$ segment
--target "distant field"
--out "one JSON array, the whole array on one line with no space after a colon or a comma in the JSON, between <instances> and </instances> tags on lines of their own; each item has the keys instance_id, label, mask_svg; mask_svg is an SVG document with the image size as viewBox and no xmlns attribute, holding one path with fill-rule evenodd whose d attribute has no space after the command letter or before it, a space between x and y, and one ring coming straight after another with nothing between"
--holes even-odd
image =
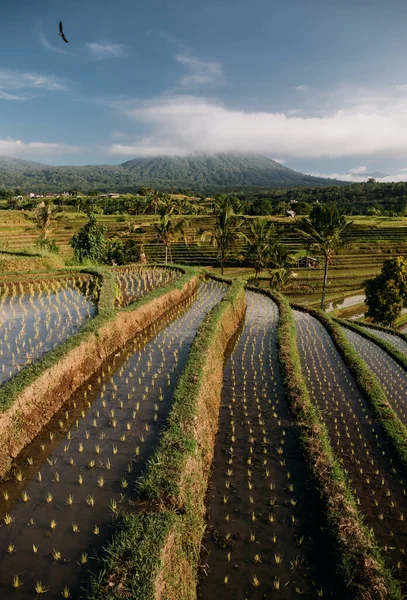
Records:
<instances>
[{"instance_id":1,"label":"distant field","mask_svg":"<svg viewBox=\"0 0 407 600\"><path fill-rule=\"evenodd\" d=\"M371 217L353 217L354 224L346 237L346 244L339 255L335 256L330 267L327 294L327 302L338 302L343 298L359 292L365 286L365 281L380 272L383 261L390 256L407 255L407 218ZM0 257L0 268L2 272L41 270L62 267L65 260L73 254L69 243L72 237L87 221L86 214L71 211L61 213L51 235L60 247L60 256L55 258L19 257L2 253ZM185 217L176 215L175 219L187 219L188 223L185 229L187 243L180 241L172 244L172 256L175 263L205 266L215 273L219 273L216 249L200 240L202 231L214 229L215 218L207 215L189 215ZM0 214L0 249L7 252L26 251L37 253L35 242L38 232L22 211L2 210ZM319 269L293 269L293 276L285 291L292 300L309 305L318 305L322 288L323 263L320 259ZM151 225L160 218L156 215L131 216L131 221L140 228L131 236L136 240L143 243L148 261L161 263L164 259L164 247L156 238ZM282 217L269 217L275 225L279 240L293 253L304 249L313 256L313 250L307 250L292 218ZM229 276L249 278L253 276L253 270L242 266L243 239L241 240L230 257L226 272ZM108 236L120 236L127 230L126 218L122 215L101 215L98 220L106 226ZM259 287L269 288L269 281L260 279ZM270 274L266 271L260 274L260 278L267 278Z\"/></svg>"}]
</instances>

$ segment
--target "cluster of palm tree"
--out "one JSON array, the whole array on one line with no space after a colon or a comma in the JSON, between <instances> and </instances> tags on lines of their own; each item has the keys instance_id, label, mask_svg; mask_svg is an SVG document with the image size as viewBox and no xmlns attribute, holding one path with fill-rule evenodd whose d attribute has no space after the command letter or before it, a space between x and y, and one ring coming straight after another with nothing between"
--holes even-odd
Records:
<instances>
[{"instance_id":1,"label":"cluster of palm tree","mask_svg":"<svg viewBox=\"0 0 407 600\"><path fill-rule=\"evenodd\" d=\"M280 287L287 281L290 271L291 259L285 248L279 243L274 226L267 218L247 220L241 216L236 214L230 198L226 196L220 196L215 200L213 211L216 216L215 231L201 231L201 241L209 241L218 251L221 271L223 275L226 262L231 254L235 251L238 240L242 240L246 243L243 255L245 262L254 268L256 280L262 270L269 269L274 285ZM246 234L241 230L246 225Z\"/></svg>"},{"instance_id":2,"label":"cluster of palm tree","mask_svg":"<svg viewBox=\"0 0 407 600\"><path fill-rule=\"evenodd\" d=\"M175 220L171 217L176 211L177 206L170 196L165 197L161 197L158 207L160 218L159 222L152 225L157 239L161 241L165 247L165 264L168 264L168 258L172 263L172 256L171 249L172 243L182 238L183 238L185 243L187 243L185 232L185 227L189 226L187 219Z\"/></svg>"},{"instance_id":3,"label":"cluster of palm tree","mask_svg":"<svg viewBox=\"0 0 407 600\"><path fill-rule=\"evenodd\" d=\"M301 233L310 247L321 253L324 259L324 273L320 308L324 309L329 266L335 253L344 245L343 235L354 223L346 218L346 210L333 204L319 204L314 207L310 214L309 218L305 218L300 221L300 225L298 229Z\"/></svg>"}]
</instances>

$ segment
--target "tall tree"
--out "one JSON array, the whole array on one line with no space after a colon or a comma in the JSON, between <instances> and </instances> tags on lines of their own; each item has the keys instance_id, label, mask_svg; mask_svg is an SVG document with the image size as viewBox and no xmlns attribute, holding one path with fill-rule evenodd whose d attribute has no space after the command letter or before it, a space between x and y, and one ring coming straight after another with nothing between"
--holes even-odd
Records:
<instances>
[{"instance_id":1,"label":"tall tree","mask_svg":"<svg viewBox=\"0 0 407 600\"><path fill-rule=\"evenodd\" d=\"M242 236L240 229L244 220L235 215L233 209L230 199L225 195L221 195L215 200L214 207L214 213L216 217L215 231L207 231L201 232L201 241L210 241L213 247L217 248L220 258L221 273L223 276L225 263L230 253L234 247L238 238Z\"/></svg>"},{"instance_id":2,"label":"tall tree","mask_svg":"<svg viewBox=\"0 0 407 600\"><path fill-rule=\"evenodd\" d=\"M43 200L45 201L40 202L34 210L33 219L35 223L37 228L40 232L40 236L45 240L47 240L51 228L56 219L56 215L60 212L60 208L54 205L52 201L48 199Z\"/></svg>"},{"instance_id":3,"label":"tall tree","mask_svg":"<svg viewBox=\"0 0 407 600\"><path fill-rule=\"evenodd\" d=\"M72 238L70 243L74 251L74 255L77 260L82 263L85 260L90 260L96 262L103 262L105 258L107 244L105 236L106 230L105 226L97 224L97 218L96 214L91 212L89 215L89 220Z\"/></svg>"},{"instance_id":4,"label":"tall tree","mask_svg":"<svg viewBox=\"0 0 407 600\"><path fill-rule=\"evenodd\" d=\"M407 261L401 257L386 260L383 264L381 273L372 279L368 280L365 287L367 311L365 316L371 318L376 322L386 325L393 326L395 320L401 313L402 309L407 308Z\"/></svg>"},{"instance_id":5,"label":"tall tree","mask_svg":"<svg viewBox=\"0 0 407 600\"><path fill-rule=\"evenodd\" d=\"M248 226L248 230L247 234L242 234L247 243L245 251L245 258L248 264L254 268L255 272L255 277L257 280L260 271L268 267L274 242L275 230L273 224L266 218L260 219L252 219L247 222Z\"/></svg>"},{"instance_id":6,"label":"tall tree","mask_svg":"<svg viewBox=\"0 0 407 600\"><path fill-rule=\"evenodd\" d=\"M333 256L343 244L341 235L350 228L353 222L346 219L346 210L333 204L320 204L313 208L308 218L302 220L298 229L306 239L311 247L322 253L324 260L324 273L321 300L321 310L324 310L325 296L328 278L328 269Z\"/></svg>"},{"instance_id":7,"label":"tall tree","mask_svg":"<svg viewBox=\"0 0 407 600\"><path fill-rule=\"evenodd\" d=\"M161 201L161 196L159 192L153 189L150 189L147 198L146 212L152 212L155 214L157 214Z\"/></svg>"},{"instance_id":8,"label":"tall tree","mask_svg":"<svg viewBox=\"0 0 407 600\"><path fill-rule=\"evenodd\" d=\"M269 263L270 267L270 285L275 288L278 289L284 288L291 276L292 258L286 248L280 243L276 241L273 245L271 249L270 259Z\"/></svg>"},{"instance_id":9,"label":"tall tree","mask_svg":"<svg viewBox=\"0 0 407 600\"><path fill-rule=\"evenodd\" d=\"M172 263L171 246L173 242L183 237L186 244L185 230L185 226L187 226L187 221L183 219L178 221L171 219L171 213L166 210L166 207L161 207L160 214L160 221L153 224L153 229L157 238L165 245L165 264L168 264L168 257Z\"/></svg>"}]
</instances>

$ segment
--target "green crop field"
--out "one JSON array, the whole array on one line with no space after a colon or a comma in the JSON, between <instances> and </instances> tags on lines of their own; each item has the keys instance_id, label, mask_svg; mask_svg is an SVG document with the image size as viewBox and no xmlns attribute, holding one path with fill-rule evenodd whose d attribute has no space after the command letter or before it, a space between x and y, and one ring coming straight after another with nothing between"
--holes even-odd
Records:
<instances>
[{"instance_id":1,"label":"green crop field","mask_svg":"<svg viewBox=\"0 0 407 600\"><path fill-rule=\"evenodd\" d=\"M293 266L283 296L271 287L269 270L261 270L258 279L243 259L245 240L239 239L231 252L221 279L217 249L201 241L201 232L215 227L213 215L174 216L174 220L188 219L183 241L171 244L173 264L163 265L164 246L156 237L152 225L160 219L155 215L133 216L131 238L144 244L148 264L102 265L73 265L70 239L88 220L83 213L62 212L49 235L60 245L60 255L41 251L34 245L39 233L21 211L2 211L0 230L0 516L0 591L2 597L107 600L130 598L156 600L160 588L162 600L209 600L220 595L258 600L265 597L398 600L406 596L407 504L407 416L404 399L407 393L407 343L401 334L381 329L354 327L318 311L323 278L322 259L316 269ZM335 315L346 318L363 313L364 281L379 273L386 257L407 255L406 220L356 218L343 247L330 264L326 301ZM302 250L310 253L291 218L272 218L278 238L291 254ZM100 216L109 237L122 237L128 225L122 215Z\"/></svg>"}]
</instances>

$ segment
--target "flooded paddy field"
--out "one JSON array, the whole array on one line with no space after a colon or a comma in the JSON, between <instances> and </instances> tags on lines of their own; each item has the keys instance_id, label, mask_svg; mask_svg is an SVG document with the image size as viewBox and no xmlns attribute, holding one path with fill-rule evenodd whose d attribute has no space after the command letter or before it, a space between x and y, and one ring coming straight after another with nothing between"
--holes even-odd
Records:
<instances>
[{"instance_id":1,"label":"flooded paddy field","mask_svg":"<svg viewBox=\"0 0 407 600\"><path fill-rule=\"evenodd\" d=\"M33 284L31 292L20 294L7 293L3 290L0 300L0 353L1 361L0 384L4 383L17 374L21 369L37 360L78 331L87 321L96 315L96 305L93 300L94 286L92 281L89 279L84 281L72 282L62 282L54 281L38 290Z\"/></svg>"},{"instance_id":2,"label":"flooded paddy field","mask_svg":"<svg viewBox=\"0 0 407 600\"><path fill-rule=\"evenodd\" d=\"M136 301L149 292L155 289L163 286L178 279L181 275L181 271L173 269L161 267L124 267L116 270L116 279L117 291L116 306L126 306L132 302Z\"/></svg>"},{"instance_id":3,"label":"flooded paddy field","mask_svg":"<svg viewBox=\"0 0 407 600\"><path fill-rule=\"evenodd\" d=\"M298 347L301 359L301 365L313 403L320 409L322 417L328 429L332 446L348 477L358 506L365 516L366 522L372 529L387 561L400 581L405 594L407 579L407 532L404 519L407 514L407 481L406 474L394 458L392 448L385 438L381 426L359 391L350 373L334 345L333 341L321 323L309 314L295 311L295 316L298 333ZM346 330L347 335L354 332Z\"/></svg>"},{"instance_id":4,"label":"flooded paddy field","mask_svg":"<svg viewBox=\"0 0 407 600\"><path fill-rule=\"evenodd\" d=\"M248 306L244 325L225 366L220 419L208 497L208 522L201 562L203 572L199 586L199 600L209 600L222 596L231 600L258 600L272 597L289 599L302 596L306 598L328 597L344 598L340 584L335 592L334 560L330 540L321 530L322 522L318 499L308 474L283 389L280 368L278 363L276 338L278 317L278 308L268 297L247 291Z\"/></svg>"},{"instance_id":5,"label":"flooded paddy field","mask_svg":"<svg viewBox=\"0 0 407 600\"><path fill-rule=\"evenodd\" d=\"M111 535L112 516L134 496L134 485L151 453L170 410L173 391L179 375L184 367L193 338L206 313L224 296L226 285L211 281L200 284L195 302L189 301L172 309L164 320L130 342L114 356L84 385L78 390L37 437L17 458L6 480L0 484L0 551L2 555L0 566L0 597L12 597L29 600L45 593L47 598L80 598L82 586L88 581L90 571L98 566L97 558Z\"/></svg>"}]
</instances>

